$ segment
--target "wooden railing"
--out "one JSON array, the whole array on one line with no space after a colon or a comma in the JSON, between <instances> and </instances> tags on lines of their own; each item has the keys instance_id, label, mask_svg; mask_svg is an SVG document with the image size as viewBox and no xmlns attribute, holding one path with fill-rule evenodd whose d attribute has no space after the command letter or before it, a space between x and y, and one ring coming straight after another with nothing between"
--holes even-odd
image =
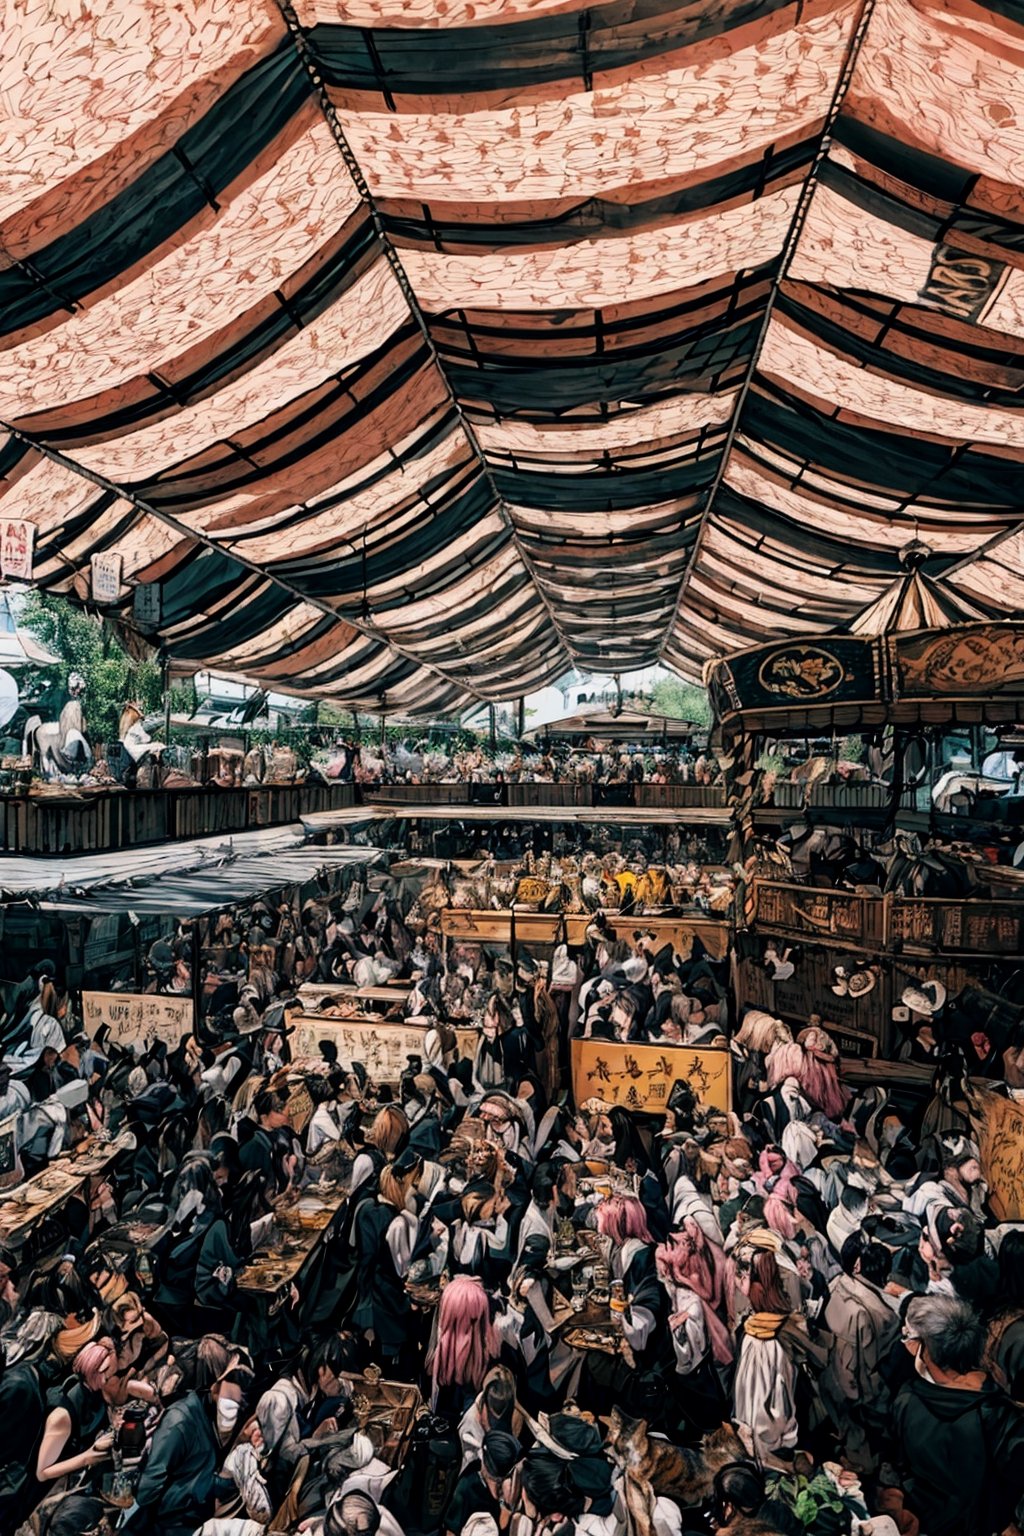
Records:
<instances>
[{"instance_id":1,"label":"wooden railing","mask_svg":"<svg viewBox=\"0 0 1024 1536\"><path fill-rule=\"evenodd\" d=\"M164 841L212 836L298 822L303 815L355 805L356 793L353 785L288 785L257 788L224 788L202 787L162 790L88 789L72 792L0 796L0 852L54 856L107 851Z\"/></svg>"},{"instance_id":2,"label":"wooden railing","mask_svg":"<svg viewBox=\"0 0 1024 1536\"><path fill-rule=\"evenodd\" d=\"M995 900L934 897L866 896L852 892L756 879L753 884L748 918L753 931L780 935L795 941L922 957L965 954L1019 956L1024 950L1024 900Z\"/></svg>"},{"instance_id":3,"label":"wooden railing","mask_svg":"<svg viewBox=\"0 0 1024 1536\"><path fill-rule=\"evenodd\" d=\"M378 804L415 805L493 805L513 807L564 806L568 808L625 806L655 809L726 809L724 788L691 785L627 784L590 785L559 782L549 783L531 783L507 784L481 783L368 785L363 788L363 799Z\"/></svg>"}]
</instances>

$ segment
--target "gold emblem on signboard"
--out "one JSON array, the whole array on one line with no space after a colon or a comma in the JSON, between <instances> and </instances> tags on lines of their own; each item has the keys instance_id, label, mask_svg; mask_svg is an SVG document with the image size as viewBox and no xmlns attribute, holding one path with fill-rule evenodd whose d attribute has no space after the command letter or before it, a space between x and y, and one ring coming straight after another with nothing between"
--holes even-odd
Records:
<instances>
[{"instance_id":1,"label":"gold emblem on signboard","mask_svg":"<svg viewBox=\"0 0 1024 1536\"><path fill-rule=\"evenodd\" d=\"M762 663L758 676L759 683L766 692L792 699L819 699L828 695L844 681L847 675L842 662L828 651L815 646L792 646L774 653Z\"/></svg>"}]
</instances>

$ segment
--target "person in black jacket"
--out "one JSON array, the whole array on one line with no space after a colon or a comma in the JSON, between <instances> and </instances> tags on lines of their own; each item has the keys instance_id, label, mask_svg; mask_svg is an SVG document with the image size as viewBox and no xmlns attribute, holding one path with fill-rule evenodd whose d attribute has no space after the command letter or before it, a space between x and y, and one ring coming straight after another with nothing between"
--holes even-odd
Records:
<instances>
[{"instance_id":1,"label":"person in black jacket","mask_svg":"<svg viewBox=\"0 0 1024 1536\"><path fill-rule=\"evenodd\" d=\"M976 1313L962 1300L939 1295L915 1296L907 1307L903 1331L904 1345L914 1358L915 1379L899 1392L892 1412L896 1443L907 1471L904 1481L906 1504L930 1536L990 1536L1024 1520L1024 1412L991 1382L980 1365L986 1337Z\"/></svg>"},{"instance_id":2,"label":"person in black jacket","mask_svg":"<svg viewBox=\"0 0 1024 1536\"><path fill-rule=\"evenodd\" d=\"M40 1489L32 1474L46 1416L44 1397L35 1367L25 1362L8 1368L4 1346L0 1342L0 1423L3 1427L2 1448L0 1452L0 1530L13 1531L29 1514L38 1498Z\"/></svg>"},{"instance_id":3,"label":"person in black jacket","mask_svg":"<svg viewBox=\"0 0 1024 1536\"><path fill-rule=\"evenodd\" d=\"M274 1153L275 1133L289 1125L282 1096L273 1090L264 1089L256 1094L253 1104L258 1126L241 1149L239 1160L242 1171L257 1170L263 1174L268 1186L273 1187L275 1180L275 1162Z\"/></svg>"},{"instance_id":4,"label":"person in black jacket","mask_svg":"<svg viewBox=\"0 0 1024 1536\"><path fill-rule=\"evenodd\" d=\"M135 1502L127 1512L119 1529L137 1536L144 1532L159 1532L161 1536L190 1536L213 1511L217 1471L221 1450L214 1424L215 1402L209 1392L190 1391L168 1407L157 1426L137 1488Z\"/></svg>"}]
</instances>

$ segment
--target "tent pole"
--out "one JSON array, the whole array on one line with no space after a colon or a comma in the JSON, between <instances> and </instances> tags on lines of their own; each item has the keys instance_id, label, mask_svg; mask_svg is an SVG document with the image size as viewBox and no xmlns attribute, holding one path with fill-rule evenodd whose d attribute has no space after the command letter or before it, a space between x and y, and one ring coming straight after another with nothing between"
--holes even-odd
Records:
<instances>
[{"instance_id":1,"label":"tent pole","mask_svg":"<svg viewBox=\"0 0 1024 1536\"><path fill-rule=\"evenodd\" d=\"M170 658L165 655L163 669L164 709L164 728L165 742L170 745L171 716Z\"/></svg>"}]
</instances>

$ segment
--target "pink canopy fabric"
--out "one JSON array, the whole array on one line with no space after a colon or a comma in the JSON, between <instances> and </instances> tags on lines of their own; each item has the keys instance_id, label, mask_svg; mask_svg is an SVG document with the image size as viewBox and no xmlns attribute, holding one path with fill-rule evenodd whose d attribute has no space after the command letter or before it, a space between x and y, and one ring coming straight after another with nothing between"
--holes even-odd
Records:
<instances>
[{"instance_id":1,"label":"pink canopy fabric","mask_svg":"<svg viewBox=\"0 0 1024 1536\"><path fill-rule=\"evenodd\" d=\"M121 595L105 609L186 667L210 666L359 707L422 715L525 692L574 666L611 673L661 660L694 678L708 658L775 636L824 634L890 586L902 547L916 536L932 549L931 567L987 618L1024 608L1024 431L1024 3L933 0L689 0L297 0L11 0L0 58L0 516L35 524L35 580L89 601L92 556L121 555Z\"/></svg>"}]
</instances>

